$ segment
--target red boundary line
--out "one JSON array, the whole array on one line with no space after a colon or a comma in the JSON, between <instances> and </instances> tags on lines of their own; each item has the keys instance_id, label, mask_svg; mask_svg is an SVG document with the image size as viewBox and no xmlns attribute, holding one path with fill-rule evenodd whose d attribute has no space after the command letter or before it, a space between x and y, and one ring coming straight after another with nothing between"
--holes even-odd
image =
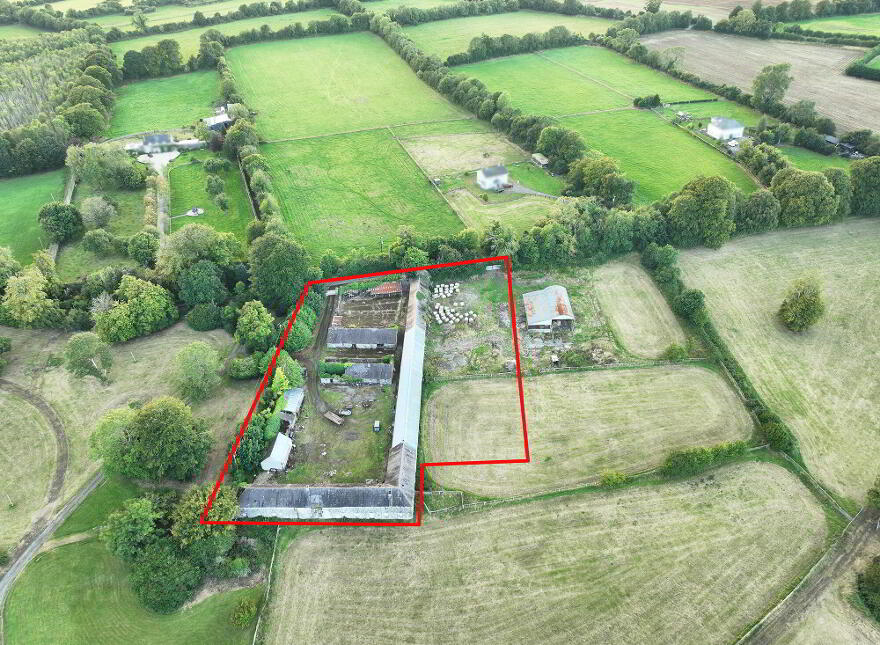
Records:
<instances>
[{"instance_id":1,"label":"red boundary line","mask_svg":"<svg viewBox=\"0 0 880 645\"><path fill-rule=\"evenodd\" d=\"M281 336L274 355L259 385L252 403L237 435L200 517L200 524L223 525L299 525L344 526L421 526L424 501L425 469L429 467L529 463L530 457L520 358L520 352L516 324L516 308L513 294L511 261L508 255L454 262L317 280L306 282L285 330ZM523 432L524 457L515 459L437 462L422 463L420 469L419 499L415 509L416 519L412 522L307 521L281 521L208 520L207 516L226 475L242 437L258 404L264 389L268 383L268 375L273 371L275 363L311 285L324 284L356 279L373 277L494 261L503 261L506 269L508 292L508 303L510 308L520 412Z\"/></svg>"}]
</instances>

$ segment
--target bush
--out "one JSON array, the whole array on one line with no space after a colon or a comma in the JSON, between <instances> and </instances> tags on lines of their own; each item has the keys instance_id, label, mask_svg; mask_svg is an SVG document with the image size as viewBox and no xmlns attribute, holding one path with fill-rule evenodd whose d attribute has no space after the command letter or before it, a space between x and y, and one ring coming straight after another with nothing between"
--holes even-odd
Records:
<instances>
[{"instance_id":1,"label":"bush","mask_svg":"<svg viewBox=\"0 0 880 645\"><path fill-rule=\"evenodd\" d=\"M203 167L206 172L214 174L230 169L230 163L227 159L217 158L210 158L204 161Z\"/></svg>"},{"instance_id":2,"label":"bush","mask_svg":"<svg viewBox=\"0 0 880 645\"><path fill-rule=\"evenodd\" d=\"M244 627L248 625L256 618L257 610L257 605L254 600L244 599L238 603L233 611L231 618L232 624L238 627Z\"/></svg>"},{"instance_id":3,"label":"bush","mask_svg":"<svg viewBox=\"0 0 880 645\"><path fill-rule=\"evenodd\" d=\"M258 354L253 354L243 358L237 358L230 361L227 367L226 374L231 378L238 380L245 380L258 377L260 374L258 363Z\"/></svg>"},{"instance_id":4,"label":"bush","mask_svg":"<svg viewBox=\"0 0 880 645\"><path fill-rule=\"evenodd\" d=\"M660 470L663 475L670 477L692 476L720 462L745 453L746 445L744 441L721 443L709 448L703 447L674 451L668 455Z\"/></svg>"},{"instance_id":5,"label":"bush","mask_svg":"<svg viewBox=\"0 0 880 645\"><path fill-rule=\"evenodd\" d=\"M335 363L333 362L329 363L321 362L319 367L319 371L323 376L323 374L334 375L343 375L347 366L343 363Z\"/></svg>"},{"instance_id":6,"label":"bush","mask_svg":"<svg viewBox=\"0 0 880 645\"><path fill-rule=\"evenodd\" d=\"M672 304L673 311L679 315L696 325L701 325L706 318L705 305L705 297L702 291L695 289L686 289L676 297Z\"/></svg>"},{"instance_id":7,"label":"bush","mask_svg":"<svg viewBox=\"0 0 880 645\"><path fill-rule=\"evenodd\" d=\"M226 211L229 207L229 201L228 197L223 191L214 196L214 201L217 206L222 210Z\"/></svg>"},{"instance_id":8,"label":"bush","mask_svg":"<svg viewBox=\"0 0 880 645\"><path fill-rule=\"evenodd\" d=\"M591 364L593 364L587 351L582 349L571 349L564 352L560 355L561 362L568 367L585 367Z\"/></svg>"},{"instance_id":9,"label":"bush","mask_svg":"<svg viewBox=\"0 0 880 645\"><path fill-rule=\"evenodd\" d=\"M880 620L880 557L875 557L865 571L859 574L857 580L857 585L859 596L875 619Z\"/></svg>"},{"instance_id":10,"label":"bush","mask_svg":"<svg viewBox=\"0 0 880 645\"><path fill-rule=\"evenodd\" d=\"M688 353L686 349L677 344L673 343L666 348L661 356L662 359L672 361L677 361L685 359L688 357Z\"/></svg>"},{"instance_id":11,"label":"bush","mask_svg":"<svg viewBox=\"0 0 880 645\"><path fill-rule=\"evenodd\" d=\"M8 551L5 549L0 549L0 566L4 566L8 563L10 559Z\"/></svg>"},{"instance_id":12,"label":"bush","mask_svg":"<svg viewBox=\"0 0 880 645\"><path fill-rule=\"evenodd\" d=\"M796 444L796 439L790 430L784 424L777 422L770 422L761 424L761 431L765 439L772 449L792 455L795 452Z\"/></svg>"},{"instance_id":13,"label":"bush","mask_svg":"<svg viewBox=\"0 0 880 645\"><path fill-rule=\"evenodd\" d=\"M225 183L223 179L215 175L208 175L206 182L206 192L211 195L218 195L224 191Z\"/></svg>"},{"instance_id":14,"label":"bush","mask_svg":"<svg viewBox=\"0 0 880 645\"><path fill-rule=\"evenodd\" d=\"M264 432L264 437L266 441L271 441L275 439L280 430L281 422L280 414L272 414L269 418L266 424Z\"/></svg>"},{"instance_id":15,"label":"bush","mask_svg":"<svg viewBox=\"0 0 880 645\"><path fill-rule=\"evenodd\" d=\"M629 482L630 478L627 474L617 471L607 471L602 473L600 480L600 486L607 488L612 488L621 486Z\"/></svg>"},{"instance_id":16,"label":"bush","mask_svg":"<svg viewBox=\"0 0 880 645\"><path fill-rule=\"evenodd\" d=\"M208 331L219 328L222 324L221 311L220 307L212 303L197 304L186 316L186 321L191 328L197 331Z\"/></svg>"},{"instance_id":17,"label":"bush","mask_svg":"<svg viewBox=\"0 0 880 645\"><path fill-rule=\"evenodd\" d=\"M95 229L86 232L82 239L83 248L94 253L100 257L104 257L116 254L122 244L119 238L103 229Z\"/></svg>"},{"instance_id":18,"label":"bush","mask_svg":"<svg viewBox=\"0 0 880 645\"><path fill-rule=\"evenodd\" d=\"M113 205L100 196L95 196L84 199L80 207L81 216L84 226L89 229L97 228L101 228L107 225L112 217L116 215L116 210Z\"/></svg>"},{"instance_id":19,"label":"bush","mask_svg":"<svg viewBox=\"0 0 880 645\"><path fill-rule=\"evenodd\" d=\"M781 320L788 329L795 332L804 332L821 318L825 309L818 282L813 279L800 279L794 283L783 302L778 313Z\"/></svg>"}]
</instances>

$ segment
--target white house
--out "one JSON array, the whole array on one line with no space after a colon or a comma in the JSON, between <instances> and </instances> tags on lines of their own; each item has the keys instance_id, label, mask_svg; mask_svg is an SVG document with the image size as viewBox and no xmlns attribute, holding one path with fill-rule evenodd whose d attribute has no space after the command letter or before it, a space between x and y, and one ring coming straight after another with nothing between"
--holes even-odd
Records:
<instances>
[{"instance_id":1,"label":"white house","mask_svg":"<svg viewBox=\"0 0 880 645\"><path fill-rule=\"evenodd\" d=\"M558 329L572 330L574 319L573 312L567 291L564 287L557 285L551 285L542 290L525 293L523 299L528 329L532 331L548 332Z\"/></svg>"},{"instance_id":2,"label":"white house","mask_svg":"<svg viewBox=\"0 0 880 645\"><path fill-rule=\"evenodd\" d=\"M509 183L508 178L508 171L506 167L501 165L480 169L477 174L477 183L483 190L496 190L502 188L505 184Z\"/></svg>"},{"instance_id":3,"label":"white house","mask_svg":"<svg viewBox=\"0 0 880 645\"><path fill-rule=\"evenodd\" d=\"M726 141L732 139L737 139L743 137L744 133L744 125L736 120L723 117L712 117L707 128L707 134L717 140Z\"/></svg>"},{"instance_id":4,"label":"white house","mask_svg":"<svg viewBox=\"0 0 880 645\"><path fill-rule=\"evenodd\" d=\"M288 459L293 446L292 440L284 434L280 433L276 436L272 450L269 456L261 462L261 466L264 471L280 471L286 468Z\"/></svg>"}]
</instances>

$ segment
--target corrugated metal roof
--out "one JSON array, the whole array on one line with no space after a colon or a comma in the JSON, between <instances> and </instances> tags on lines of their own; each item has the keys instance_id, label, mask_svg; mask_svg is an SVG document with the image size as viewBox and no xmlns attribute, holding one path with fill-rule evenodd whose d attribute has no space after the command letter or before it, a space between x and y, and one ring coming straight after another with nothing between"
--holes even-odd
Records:
<instances>
[{"instance_id":1,"label":"corrugated metal roof","mask_svg":"<svg viewBox=\"0 0 880 645\"><path fill-rule=\"evenodd\" d=\"M379 507L408 506L411 502L397 487L385 486L368 487L364 486L317 487L307 486L278 486L274 487L249 487L244 489L239 498L239 507L244 508L300 508Z\"/></svg>"},{"instance_id":2,"label":"corrugated metal roof","mask_svg":"<svg viewBox=\"0 0 880 645\"><path fill-rule=\"evenodd\" d=\"M573 310L566 289L559 285L551 285L544 289L524 294L523 299L528 326L548 324L553 320L564 319L574 320Z\"/></svg>"},{"instance_id":3,"label":"corrugated metal roof","mask_svg":"<svg viewBox=\"0 0 880 645\"><path fill-rule=\"evenodd\" d=\"M383 363L355 363L345 369L345 375L353 378L370 379L375 379L379 380L386 379L390 380L393 375L393 369L391 365Z\"/></svg>"},{"instance_id":4,"label":"corrugated metal roof","mask_svg":"<svg viewBox=\"0 0 880 645\"><path fill-rule=\"evenodd\" d=\"M397 330L388 328L349 328L331 327L328 333L327 344L377 344L392 345L396 344L397 334Z\"/></svg>"},{"instance_id":5,"label":"corrugated metal roof","mask_svg":"<svg viewBox=\"0 0 880 645\"><path fill-rule=\"evenodd\" d=\"M390 282L386 282L369 290L370 295L384 295L397 293L401 293L401 285L400 281L394 281Z\"/></svg>"},{"instance_id":6,"label":"corrugated metal roof","mask_svg":"<svg viewBox=\"0 0 880 645\"><path fill-rule=\"evenodd\" d=\"M284 403L283 411L298 413L304 401L305 391L303 387L299 387L284 391L285 405Z\"/></svg>"},{"instance_id":7,"label":"corrugated metal roof","mask_svg":"<svg viewBox=\"0 0 880 645\"><path fill-rule=\"evenodd\" d=\"M407 317L407 328L404 335L403 347L399 369L398 387L391 447L403 442L417 450L420 418L424 355L425 349L425 331L420 313L421 305L417 296L420 280L411 281Z\"/></svg>"},{"instance_id":8,"label":"corrugated metal roof","mask_svg":"<svg viewBox=\"0 0 880 645\"><path fill-rule=\"evenodd\" d=\"M265 470L273 469L280 470L285 468L292 448L292 440L284 434L279 433L275 439L272 450L269 456L261 462L261 467Z\"/></svg>"}]
</instances>

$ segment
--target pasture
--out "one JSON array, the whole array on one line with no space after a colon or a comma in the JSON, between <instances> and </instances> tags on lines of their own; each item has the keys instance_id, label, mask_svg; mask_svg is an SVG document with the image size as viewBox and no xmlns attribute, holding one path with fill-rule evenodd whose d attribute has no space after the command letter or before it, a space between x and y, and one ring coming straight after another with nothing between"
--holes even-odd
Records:
<instances>
[{"instance_id":1,"label":"pasture","mask_svg":"<svg viewBox=\"0 0 880 645\"><path fill-rule=\"evenodd\" d=\"M880 129L880 112L876 108L880 100L880 83L847 76L842 73L846 66L863 55L864 50L778 40L762 40L704 31L674 30L643 36L640 41L649 49L662 50L673 47L685 47L685 53L679 67L710 81L738 86L744 91L751 92L753 78L770 62L787 62L792 64L791 73L794 79L783 101L790 104L802 99L813 100L819 112L835 121L839 130Z\"/></svg>"},{"instance_id":2,"label":"pasture","mask_svg":"<svg viewBox=\"0 0 880 645\"><path fill-rule=\"evenodd\" d=\"M29 403L13 395L0 390L0 415L9 422L0 425L0 438L3 448L0 466L0 550L11 551L43 509L56 461L56 443L51 429L42 413Z\"/></svg>"},{"instance_id":3,"label":"pasture","mask_svg":"<svg viewBox=\"0 0 880 645\"><path fill-rule=\"evenodd\" d=\"M716 101L708 103L699 103L683 105L673 105L667 108L658 109L666 119L674 119L680 110L691 115L692 119L689 123L695 125L698 129L706 126L712 117L722 117L736 119L746 126L751 127L757 126L763 115L759 112L751 108L735 102L720 98ZM767 117L768 121L772 122L776 121L771 117Z\"/></svg>"},{"instance_id":4,"label":"pasture","mask_svg":"<svg viewBox=\"0 0 880 645\"><path fill-rule=\"evenodd\" d=\"M528 464L435 468L430 476L443 487L463 490L483 496L503 497L595 483L602 471L615 470L631 473L657 467L671 450L749 438L752 430L751 418L733 390L720 375L705 368L693 366L668 366L630 369L606 369L528 377L525 381L525 397L532 461ZM440 386L428 400L423 411L422 440L426 461L447 461L522 458L523 442L516 382L510 378L453 381Z\"/></svg>"},{"instance_id":5,"label":"pasture","mask_svg":"<svg viewBox=\"0 0 880 645\"><path fill-rule=\"evenodd\" d=\"M664 11L691 11L694 16L704 15L710 18L714 23L722 19L726 19L734 8L741 4L736 0L692 0L688 2L684 1L664 2L662 6ZM593 4L603 7L616 8L636 14L644 10L644 4L639 0L585 0L585 4ZM784 0L768 0L762 4L768 6L774 6L778 4Z\"/></svg>"},{"instance_id":6,"label":"pasture","mask_svg":"<svg viewBox=\"0 0 880 645\"><path fill-rule=\"evenodd\" d=\"M880 445L877 429L880 424L880 331L875 314L880 308L880 291L877 286L877 250L880 239L880 220L851 220L834 226L786 231L738 239L717 251L693 250L682 252L679 263L685 285L705 291L708 310L721 335L768 404L787 422L799 439L802 456L814 475L834 491L853 500L864 501L866 489L877 476L877 455ZM807 273L819 279L826 306L825 316L809 331L799 335L788 331L777 321L776 313L791 282Z\"/></svg>"},{"instance_id":7,"label":"pasture","mask_svg":"<svg viewBox=\"0 0 880 645\"><path fill-rule=\"evenodd\" d=\"M625 110L572 117L561 119L561 124L580 133L589 148L615 158L626 175L636 183L634 201L638 204L649 203L681 188L685 183L698 176L720 175L728 179L745 192L753 192L757 187L753 180L729 157L648 111L640 110Z\"/></svg>"},{"instance_id":8,"label":"pasture","mask_svg":"<svg viewBox=\"0 0 880 645\"><path fill-rule=\"evenodd\" d=\"M16 40L28 38L33 38L48 32L22 23L8 24L0 25L0 40Z\"/></svg>"},{"instance_id":9,"label":"pasture","mask_svg":"<svg viewBox=\"0 0 880 645\"><path fill-rule=\"evenodd\" d=\"M194 151L177 158L169 170L171 193L171 233L193 222L209 226L219 231L234 233L245 245L247 241L246 227L252 219L252 212L237 164L232 163L228 169L217 174L226 182L224 191L229 199L229 207L225 211L216 204L206 190L206 181L209 174L203 169L202 161L216 156L205 151ZM202 208L205 212L197 217L180 216L194 207Z\"/></svg>"},{"instance_id":10,"label":"pasture","mask_svg":"<svg viewBox=\"0 0 880 645\"><path fill-rule=\"evenodd\" d=\"M828 16L790 24L797 24L803 28L817 31L834 32L849 35L867 35L880 36L880 13L867 14Z\"/></svg>"},{"instance_id":11,"label":"pasture","mask_svg":"<svg viewBox=\"0 0 880 645\"><path fill-rule=\"evenodd\" d=\"M116 102L109 130L108 137L158 130L176 129L193 125L200 118L213 115L213 106L220 98L219 78L215 70L203 70L194 72L124 84L118 88Z\"/></svg>"},{"instance_id":12,"label":"pasture","mask_svg":"<svg viewBox=\"0 0 880 645\"><path fill-rule=\"evenodd\" d=\"M109 47L117 56L120 62L126 51L131 50L141 50L147 46L153 46L161 40L170 39L178 41L184 63L190 56L198 53L201 34L210 29L217 30L226 35L236 35L246 31L258 30L264 25L268 25L276 31L286 26L302 23L305 28L309 22L327 20L330 16L340 14L330 9L317 9L310 11L252 18L203 27L198 27L182 31L163 34L156 34L110 43Z\"/></svg>"},{"instance_id":13,"label":"pasture","mask_svg":"<svg viewBox=\"0 0 880 645\"><path fill-rule=\"evenodd\" d=\"M125 501L136 496L141 492L137 485L122 477L108 477L91 493L85 499L61 525L53 535L53 539L57 539L96 529L104 524L109 513L120 508Z\"/></svg>"},{"instance_id":14,"label":"pasture","mask_svg":"<svg viewBox=\"0 0 880 645\"><path fill-rule=\"evenodd\" d=\"M432 177L474 170L489 166L526 161L526 155L523 150L498 133L470 133L405 136L397 135L401 144L427 174Z\"/></svg>"},{"instance_id":15,"label":"pasture","mask_svg":"<svg viewBox=\"0 0 880 645\"><path fill-rule=\"evenodd\" d=\"M586 37L591 33L604 34L610 26L616 25L616 21L601 18L581 16L569 16L560 14L525 10L489 15L463 17L425 23L404 28L405 34L414 41L417 46L428 54L435 55L442 60L453 54L467 51L472 39L484 35L496 37L504 35L522 36L528 33L543 33L556 26L563 26Z\"/></svg>"},{"instance_id":16,"label":"pasture","mask_svg":"<svg viewBox=\"0 0 880 645\"><path fill-rule=\"evenodd\" d=\"M96 0L60 0L56 2L51 3L53 10L58 11L65 12L69 9L83 10L91 8L97 5ZM129 0L123 0L119 3L125 6L131 6L133 3Z\"/></svg>"},{"instance_id":17,"label":"pasture","mask_svg":"<svg viewBox=\"0 0 880 645\"><path fill-rule=\"evenodd\" d=\"M267 140L328 134L407 123L462 118L470 116L447 101L420 80L401 59L377 36L371 33L355 33L297 40L267 42L230 49L226 57L236 77L239 89L248 104L259 113L256 127Z\"/></svg>"},{"instance_id":18,"label":"pasture","mask_svg":"<svg viewBox=\"0 0 880 645\"><path fill-rule=\"evenodd\" d=\"M217 13L224 15L239 8L242 4L236 0L224 0L220 2L214 2L192 6L173 4L155 7L155 11L144 14L148 22L148 27L172 22L191 21L195 12L198 11L208 17L212 17ZM132 16L121 14L112 14L93 17L86 20L102 27L106 31L115 27L123 31L133 31Z\"/></svg>"},{"instance_id":19,"label":"pasture","mask_svg":"<svg viewBox=\"0 0 880 645\"><path fill-rule=\"evenodd\" d=\"M686 345L686 336L674 314L648 274L633 260L606 263L595 270L594 277L595 290L601 307L607 318L617 340L626 349L637 356L658 358L670 344Z\"/></svg>"},{"instance_id":20,"label":"pasture","mask_svg":"<svg viewBox=\"0 0 880 645\"><path fill-rule=\"evenodd\" d=\"M454 4L457 0L370 0L364 3L365 11L381 14L387 12L389 9L404 6L415 9L426 9L441 6Z\"/></svg>"},{"instance_id":21,"label":"pasture","mask_svg":"<svg viewBox=\"0 0 880 645\"><path fill-rule=\"evenodd\" d=\"M829 167L849 168L851 161L850 159L834 155L829 156L814 152L805 148L785 145L780 147L780 149L791 164L802 170L815 171L821 171Z\"/></svg>"},{"instance_id":22,"label":"pasture","mask_svg":"<svg viewBox=\"0 0 880 645\"><path fill-rule=\"evenodd\" d=\"M282 215L294 234L317 261L326 250L342 253L361 247L373 252L387 247L401 225L411 225L423 233L446 235L462 228L462 223L396 140L385 131L371 131L355 134L326 137L263 145L263 152L270 163L270 173L282 206Z\"/></svg>"},{"instance_id":23,"label":"pasture","mask_svg":"<svg viewBox=\"0 0 880 645\"><path fill-rule=\"evenodd\" d=\"M6 602L5 617L6 642L10 645L56 645L61 634L65 645L136 643L143 645L166 645L208 642L218 645L249 645L252 639L253 627L239 628L231 624L230 617L236 604L243 598L259 599L264 591L262 587L216 594L188 608L169 615L160 615L147 610L130 589L125 565L108 551L100 541L92 540L61 546L41 554L28 566L14 585ZM48 611L35 611L35 607L49 607Z\"/></svg>"},{"instance_id":24,"label":"pasture","mask_svg":"<svg viewBox=\"0 0 880 645\"><path fill-rule=\"evenodd\" d=\"M55 200L62 200L65 184L65 170L57 170L8 179L0 179L0 198L5 205L3 214L0 218L0 245L9 247L17 260L24 265L30 263L32 254L46 247L49 241L38 222L37 215L40 209L45 203Z\"/></svg>"},{"instance_id":25,"label":"pasture","mask_svg":"<svg viewBox=\"0 0 880 645\"><path fill-rule=\"evenodd\" d=\"M485 202L478 198L469 190L465 188L453 188L444 193L446 198L458 214L465 226L479 230L486 229L495 220L499 220L517 231L525 230L529 228L542 218L548 216L552 203L546 198L535 196L521 196L517 199Z\"/></svg>"},{"instance_id":26,"label":"pasture","mask_svg":"<svg viewBox=\"0 0 880 645\"><path fill-rule=\"evenodd\" d=\"M778 467L767 463L748 463L717 470L701 480L627 489L623 491L558 497L436 520L429 516L420 529L337 528L308 533L277 554L275 591L268 612L266 643L319 642L326 644L416 643L435 645L453 642L497 644L642 643L689 645L731 643L778 600L781 591L817 557L827 533L823 511L795 477ZM376 590L381 589L382 603L376 603ZM325 620L330 610L335 620Z\"/></svg>"}]
</instances>

